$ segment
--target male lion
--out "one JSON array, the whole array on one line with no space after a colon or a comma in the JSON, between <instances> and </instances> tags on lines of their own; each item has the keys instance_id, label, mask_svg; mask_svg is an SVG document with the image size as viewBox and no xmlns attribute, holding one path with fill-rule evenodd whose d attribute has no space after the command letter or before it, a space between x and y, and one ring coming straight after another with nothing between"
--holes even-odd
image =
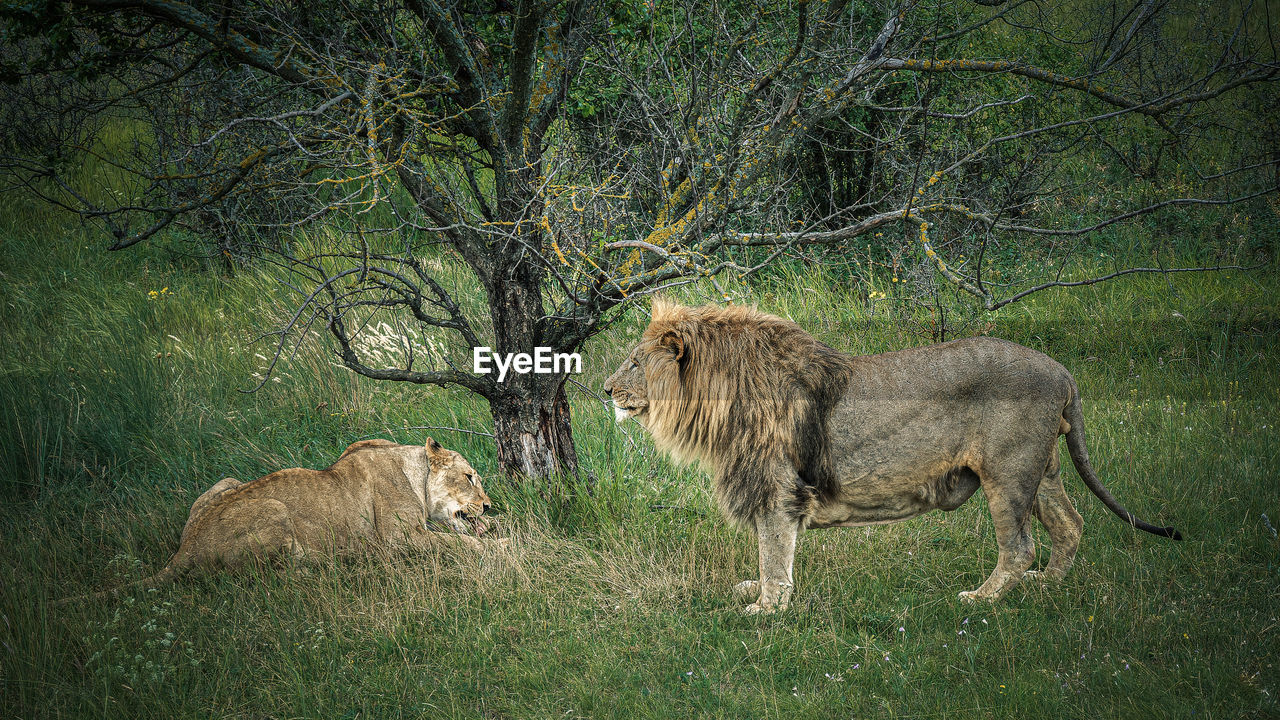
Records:
<instances>
[{"instance_id":1,"label":"male lion","mask_svg":"<svg viewBox=\"0 0 1280 720\"><path fill-rule=\"evenodd\" d=\"M981 337L870 356L847 356L819 342L793 322L746 307L684 307L657 300L643 338L603 387L612 397L618 422L633 416L652 434L656 444L682 462L700 461L714 471L717 502L732 521L757 531L761 579L744 581L734 589L758 600L746 608L748 614L785 609L791 595L793 559L799 532L806 528L880 524L904 520L934 509L954 510L982 486L993 518L999 551L997 568L977 590L959 593L962 600L996 599L1020 580L1034 560L1028 522L1033 513L1047 529L1053 548L1044 576L1062 578L1073 562L1083 526L1060 481L1057 437L1065 433L1070 456L1085 483L1114 513L1138 529L1179 540L1179 532L1143 523L1122 507L1101 484L1091 466L1085 444L1080 398L1073 378L1061 364L1038 352L1003 340Z\"/></svg>"},{"instance_id":2,"label":"male lion","mask_svg":"<svg viewBox=\"0 0 1280 720\"><path fill-rule=\"evenodd\" d=\"M424 446L401 445L381 439L355 442L326 470L293 468L277 471L248 484L226 477L195 500L176 552L159 574L87 597L111 596L130 586L166 582L195 567L238 566L250 558L282 555L303 556L309 551L346 549L367 541L419 548L445 546L481 548L479 540L464 533L484 534L488 526L480 517L491 505L475 470L459 453L446 449L430 437ZM428 529L428 520L462 534L436 532Z\"/></svg>"}]
</instances>

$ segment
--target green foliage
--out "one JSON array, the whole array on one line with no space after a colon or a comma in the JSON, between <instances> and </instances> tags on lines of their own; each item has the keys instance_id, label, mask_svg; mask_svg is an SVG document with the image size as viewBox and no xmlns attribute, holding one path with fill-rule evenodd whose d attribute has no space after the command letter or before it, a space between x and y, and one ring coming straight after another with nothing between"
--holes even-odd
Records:
<instances>
[{"instance_id":1,"label":"green foliage","mask_svg":"<svg viewBox=\"0 0 1280 720\"><path fill-rule=\"evenodd\" d=\"M574 390L574 431L583 465L598 477L593 494L564 496L498 480L491 442L480 436L408 427L432 425L487 431L487 409L465 393L367 383L308 347L257 394L244 394L264 365L252 340L286 310L276 285L250 272L229 278L191 272L159 250L105 256L88 247L86 230L9 199L0 229L0 266L6 288L0 356L1 557L8 576L0 591L0 692L6 716L207 717L211 715L309 717L731 717L1276 716L1280 564L1277 494L1280 291L1274 272L1137 278L1075 291L1054 291L990 315L964 315L965 300L942 294L955 334L990 332L1048 352L1073 370L1085 395L1090 450L1108 488L1143 517L1178 526L1187 538L1181 545L1133 532L1117 521L1070 474L1066 485L1087 523L1080 561L1062 584L1022 584L997 606L963 606L955 593L976 586L995 563L995 544L983 501L888 527L807 532L798 555L795 607L773 619L743 618L728 587L756 571L753 540L727 527L713 506L705 474L672 466L635 426L617 426L599 400ZM420 442L429 434L467 455L482 473L516 547L507 557L363 554L200 577L106 602L51 610L48 599L107 587L157 571L175 547L191 500L222 476L249 479L289 465L323 467L349 442L369 435ZM893 283L892 256L867 253L860 262L825 266L796 257L736 290L848 352L877 352L930 341L939 309ZM583 386L597 389L645 321L636 312L586 347ZM1081 256L1079 272L1106 270L1109 259ZM1186 229L1189 254L1195 235L1219 232L1210 222ZM680 299L699 302L705 288L686 288Z\"/></svg>"},{"instance_id":2,"label":"green foliage","mask_svg":"<svg viewBox=\"0 0 1280 720\"><path fill-rule=\"evenodd\" d=\"M12 83L34 70L67 69L79 80L88 80L98 78L126 64L139 50L140 46L150 44L154 27L142 14L120 16L102 13L76 15L64 3L0 1L0 45L16 49L35 37L41 39L39 55L23 58L18 52L0 59L0 82Z\"/></svg>"}]
</instances>

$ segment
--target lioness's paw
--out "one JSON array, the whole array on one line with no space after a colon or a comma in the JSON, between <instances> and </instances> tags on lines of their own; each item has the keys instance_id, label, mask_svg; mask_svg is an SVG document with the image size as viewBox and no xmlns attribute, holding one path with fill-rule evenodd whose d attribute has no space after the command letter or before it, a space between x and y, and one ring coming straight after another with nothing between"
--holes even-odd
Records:
<instances>
[{"instance_id":1,"label":"lioness's paw","mask_svg":"<svg viewBox=\"0 0 1280 720\"><path fill-rule=\"evenodd\" d=\"M759 581L755 580L745 580L733 586L732 590L733 594L741 599L758 598L759 594Z\"/></svg>"},{"instance_id":2,"label":"lioness's paw","mask_svg":"<svg viewBox=\"0 0 1280 720\"><path fill-rule=\"evenodd\" d=\"M976 590L974 591L966 591L960 592L958 596L960 600L969 603L975 603L981 601L990 601L995 599L994 597L981 593Z\"/></svg>"}]
</instances>

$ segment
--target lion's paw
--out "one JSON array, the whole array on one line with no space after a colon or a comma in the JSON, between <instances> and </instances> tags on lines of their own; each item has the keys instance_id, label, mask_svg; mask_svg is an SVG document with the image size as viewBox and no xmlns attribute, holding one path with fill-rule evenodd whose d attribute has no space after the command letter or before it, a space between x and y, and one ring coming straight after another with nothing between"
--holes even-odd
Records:
<instances>
[{"instance_id":1,"label":"lion's paw","mask_svg":"<svg viewBox=\"0 0 1280 720\"><path fill-rule=\"evenodd\" d=\"M741 599L758 598L760 590L759 585L759 581L755 580L745 580L734 585L732 589L733 594Z\"/></svg>"},{"instance_id":2,"label":"lion's paw","mask_svg":"<svg viewBox=\"0 0 1280 720\"><path fill-rule=\"evenodd\" d=\"M1000 593L984 592L980 588L973 591L966 591L960 594L960 600L964 602L974 603L975 602L995 602L1000 599Z\"/></svg>"},{"instance_id":3,"label":"lion's paw","mask_svg":"<svg viewBox=\"0 0 1280 720\"><path fill-rule=\"evenodd\" d=\"M788 606L786 603L766 604L759 601L747 605L743 609L743 613L748 616L761 615L771 615L786 610Z\"/></svg>"}]
</instances>

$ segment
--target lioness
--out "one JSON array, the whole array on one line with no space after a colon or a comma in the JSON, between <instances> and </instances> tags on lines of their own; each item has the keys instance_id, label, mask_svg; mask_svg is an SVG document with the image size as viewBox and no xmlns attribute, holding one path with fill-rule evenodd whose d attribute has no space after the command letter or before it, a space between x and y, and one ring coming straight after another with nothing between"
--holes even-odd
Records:
<instances>
[{"instance_id":1,"label":"lioness","mask_svg":"<svg viewBox=\"0 0 1280 720\"><path fill-rule=\"evenodd\" d=\"M793 322L746 307L684 307L655 300L650 325L620 368L605 383L619 422L633 417L651 433L656 444L682 462L700 461L714 471L717 501L730 520L757 531L761 578L740 583L734 590L757 600L745 609L751 614L785 609L792 591L792 569L798 534L805 528L870 525L901 521L935 509L955 510L981 486L992 513L999 551L997 567L977 590L959 593L964 600L995 600L1020 580L1033 563L1034 550L1028 523L1033 513L1047 529L1053 547L1044 575L1060 579L1071 566L1081 537L1082 519L1066 496L1059 474L1058 435L1066 434L1068 451L1085 484L1117 515L1138 529L1179 540L1176 529L1152 527L1125 510L1101 484L1090 464L1085 442L1080 398L1074 380L1062 365L1040 353L1007 341L982 337L870 356L850 357L817 341Z\"/></svg>"},{"instance_id":2,"label":"lioness","mask_svg":"<svg viewBox=\"0 0 1280 720\"><path fill-rule=\"evenodd\" d=\"M84 598L107 596L134 585L163 583L194 567L237 566L249 558L281 555L304 556L308 551L344 549L370 539L392 546L428 547L444 545L480 548L480 541L466 534L482 535L489 527L480 517L491 506L477 473L459 453L446 449L430 437L424 446L401 445L385 440L363 440L350 445L337 460L325 470L294 468L277 471L247 484L226 477L195 500L176 552L159 574ZM459 534L438 532L428 528L428 522L438 523Z\"/></svg>"}]
</instances>

